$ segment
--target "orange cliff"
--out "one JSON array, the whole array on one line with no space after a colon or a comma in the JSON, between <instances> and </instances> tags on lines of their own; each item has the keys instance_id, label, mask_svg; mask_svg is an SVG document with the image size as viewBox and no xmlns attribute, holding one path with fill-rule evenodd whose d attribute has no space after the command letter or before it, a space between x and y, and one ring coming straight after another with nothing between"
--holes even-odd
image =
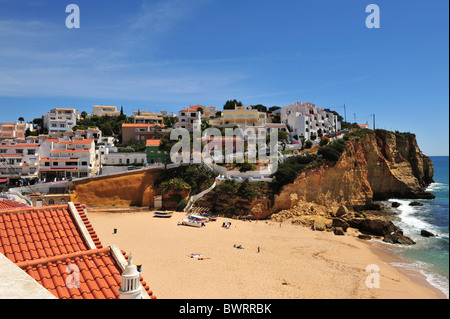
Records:
<instances>
[{"instance_id":1,"label":"orange cliff","mask_svg":"<svg viewBox=\"0 0 450 319\"><path fill-rule=\"evenodd\" d=\"M86 179L73 182L71 188L71 201L85 204L89 206L114 206L118 207L141 206L153 206L155 193L154 184L161 174L163 170L145 170L143 171L127 172L122 174Z\"/></svg>"},{"instance_id":2,"label":"orange cliff","mask_svg":"<svg viewBox=\"0 0 450 319\"><path fill-rule=\"evenodd\" d=\"M333 210L341 205L349 207L365 204L374 200L379 200L396 197L401 198L433 198L432 194L425 192L425 188L433 181L433 165L430 159L421 152L416 141L415 135L407 133L397 133L381 130L363 132L363 136L350 139L338 162L334 164L325 164L320 167L302 172L292 184L285 185L279 194L275 196L275 202L270 213L295 207L300 202L309 202L329 207Z\"/></svg>"}]
</instances>

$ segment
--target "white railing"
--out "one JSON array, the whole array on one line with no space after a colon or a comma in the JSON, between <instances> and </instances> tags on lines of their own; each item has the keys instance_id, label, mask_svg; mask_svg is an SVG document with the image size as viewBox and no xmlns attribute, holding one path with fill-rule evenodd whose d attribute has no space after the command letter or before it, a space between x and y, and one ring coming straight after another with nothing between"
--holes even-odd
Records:
<instances>
[{"instance_id":1,"label":"white railing","mask_svg":"<svg viewBox=\"0 0 450 319\"><path fill-rule=\"evenodd\" d=\"M188 212L191 208L195 202L210 192L218 185L221 183L221 180L217 178L216 179L212 186L198 194L190 197L188 202L185 208L184 207L184 212Z\"/></svg>"}]
</instances>

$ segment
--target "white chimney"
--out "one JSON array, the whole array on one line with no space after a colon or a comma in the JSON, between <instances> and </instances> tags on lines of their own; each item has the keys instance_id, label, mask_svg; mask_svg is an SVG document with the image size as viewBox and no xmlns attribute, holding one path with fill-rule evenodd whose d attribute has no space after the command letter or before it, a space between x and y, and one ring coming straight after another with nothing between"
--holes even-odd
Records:
<instances>
[{"instance_id":1,"label":"white chimney","mask_svg":"<svg viewBox=\"0 0 450 319\"><path fill-rule=\"evenodd\" d=\"M130 255L128 260L128 264L124 270L122 274L122 281L120 289L119 288L120 299L141 299L141 295L142 287L139 278L140 276L136 266L132 262L132 256Z\"/></svg>"}]
</instances>

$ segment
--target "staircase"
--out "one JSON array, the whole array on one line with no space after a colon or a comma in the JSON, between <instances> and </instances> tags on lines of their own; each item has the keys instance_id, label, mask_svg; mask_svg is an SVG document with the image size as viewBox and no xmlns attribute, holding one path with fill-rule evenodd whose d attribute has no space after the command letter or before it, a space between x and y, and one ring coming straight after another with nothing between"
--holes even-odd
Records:
<instances>
[{"instance_id":1,"label":"staircase","mask_svg":"<svg viewBox=\"0 0 450 319\"><path fill-rule=\"evenodd\" d=\"M190 197L188 203L184 209L184 212L189 213L191 213L194 208L193 206L195 202L213 190L214 190L215 187L221 183L221 180L217 178L216 179L212 186L204 191L196 195Z\"/></svg>"}]
</instances>

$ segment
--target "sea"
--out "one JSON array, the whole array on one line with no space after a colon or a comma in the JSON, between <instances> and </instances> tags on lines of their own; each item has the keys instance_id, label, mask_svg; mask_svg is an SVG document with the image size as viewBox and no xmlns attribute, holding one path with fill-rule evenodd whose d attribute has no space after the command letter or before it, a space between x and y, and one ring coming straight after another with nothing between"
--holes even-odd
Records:
<instances>
[{"instance_id":1,"label":"sea","mask_svg":"<svg viewBox=\"0 0 450 319\"><path fill-rule=\"evenodd\" d=\"M415 241L416 245L407 246L401 245L392 245L393 250L402 258L402 262L396 263L392 265L406 268L412 270L418 271L424 275L428 283L440 290L449 298L449 156L429 156L434 165L434 182L426 189L437 197L431 200L419 200L391 199L386 202L390 207L394 201L398 202L402 205L397 208L391 208L397 217L395 224L403 229L404 234ZM424 237L419 233L424 229L436 235L433 237ZM424 206L408 206L413 201L420 201Z\"/></svg>"}]
</instances>

